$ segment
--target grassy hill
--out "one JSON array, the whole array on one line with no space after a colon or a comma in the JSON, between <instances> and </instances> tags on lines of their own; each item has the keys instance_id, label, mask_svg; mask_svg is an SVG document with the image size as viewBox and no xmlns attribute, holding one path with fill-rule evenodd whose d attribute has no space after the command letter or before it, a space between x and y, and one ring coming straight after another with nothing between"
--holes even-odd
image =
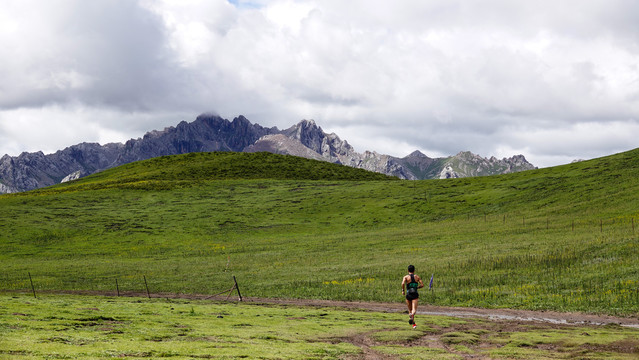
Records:
<instances>
[{"instance_id":1,"label":"grassy hill","mask_svg":"<svg viewBox=\"0 0 639 360\"><path fill-rule=\"evenodd\" d=\"M116 278L121 291L144 291L144 275L152 292L216 293L229 288L235 274L246 296L388 301L402 301L399 284L409 262L426 281L434 274L434 291L421 290L424 301L441 305L592 311L621 314L639 313L639 243L635 229L639 222L639 149L613 156L556 167L498 176L444 180L400 181L377 174L333 164L273 154L206 153L157 158L111 169L80 180L30 192L0 196L0 290L28 290L30 272L37 290L54 289L115 291Z\"/></svg>"}]
</instances>

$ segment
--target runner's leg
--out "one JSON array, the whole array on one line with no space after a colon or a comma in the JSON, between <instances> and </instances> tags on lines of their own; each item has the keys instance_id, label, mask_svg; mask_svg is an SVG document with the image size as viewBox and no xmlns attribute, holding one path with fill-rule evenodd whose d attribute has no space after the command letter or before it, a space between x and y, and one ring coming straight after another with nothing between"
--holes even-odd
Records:
<instances>
[{"instance_id":1,"label":"runner's leg","mask_svg":"<svg viewBox=\"0 0 639 360\"><path fill-rule=\"evenodd\" d=\"M409 324L412 324L413 322L413 314L412 316L413 309L413 305L412 300L410 300L406 299L407 306L408 308L409 320Z\"/></svg>"},{"instance_id":2,"label":"runner's leg","mask_svg":"<svg viewBox=\"0 0 639 360\"><path fill-rule=\"evenodd\" d=\"M418 305L418 299L414 299L410 302L412 302L411 311L412 317L414 317L416 313Z\"/></svg>"}]
</instances>

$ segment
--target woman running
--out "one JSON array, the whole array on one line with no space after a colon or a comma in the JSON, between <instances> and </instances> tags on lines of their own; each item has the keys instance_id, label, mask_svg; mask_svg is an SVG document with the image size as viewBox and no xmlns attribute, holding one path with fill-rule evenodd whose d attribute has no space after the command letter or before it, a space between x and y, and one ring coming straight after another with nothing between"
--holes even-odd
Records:
<instances>
[{"instance_id":1,"label":"woman running","mask_svg":"<svg viewBox=\"0 0 639 360\"><path fill-rule=\"evenodd\" d=\"M419 288L423 288L424 284L419 276L414 274L416 268L412 265L408 265L408 273L410 274L404 276L401 284L402 288L402 294L405 295L408 308L409 316L409 324L412 324L413 329L417 327L414 321L414 317L417 309L419 295L417 289Z\"/></svg>"}]
</instances>

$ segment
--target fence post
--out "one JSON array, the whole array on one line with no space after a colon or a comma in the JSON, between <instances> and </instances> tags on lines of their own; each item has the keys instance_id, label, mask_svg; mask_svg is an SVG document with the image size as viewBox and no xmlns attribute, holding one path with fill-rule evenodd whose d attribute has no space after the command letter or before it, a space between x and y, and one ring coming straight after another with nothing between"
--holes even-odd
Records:
<instances>
[{"instance_id":1,"label":"fence post","mask_svg":"<svg viewBox=\"0 0 639 360\"><path fill-rule=\"evenodd\" d=\"M117 293L117 297L119 297L120 296L119 287L118 281L116 277L115 280Z\"/></svg>"},{"instance_id":2,"label":"fence post","mask_svg":"<svg viewBox=\"0 0 639 360\"><path fill-rule=\"evenodd\" d=\"M34 298L37 298L36 295L35 291L34 286L30 272L27 274L29 275L30 283L31 285Z\"/></svg>"},{"instance_id":3,"label":"fence post","mask_svg":"<svg viewBox=\"0 0 639 360\"><path fill-rule=\"evenodd\" d=\"M147 296L150 300L150 293L148 287L147 281L145 275L143 275L145 285L147 293Z\"/></svg>"},{"instance_id":4,"label":"fence post","mask_svg":"<svg viewBox=\"0 0 639 360\"><path fill-rule=\"evenodd\" d=\"M238 292L239 300L242 301L242 298L238 284L235 276L233 276L233 277L235 284L235 288L236 288Z\"/></svg>"}]
</instances>

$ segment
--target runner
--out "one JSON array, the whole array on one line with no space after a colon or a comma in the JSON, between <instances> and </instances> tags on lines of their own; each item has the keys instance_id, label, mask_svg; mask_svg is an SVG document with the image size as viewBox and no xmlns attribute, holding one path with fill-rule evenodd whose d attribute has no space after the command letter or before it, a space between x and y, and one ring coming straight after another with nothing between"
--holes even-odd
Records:
<instances>
[{"instance_id":1,"label":"runner","mask_svg":"<svg viewBox=\"0 0 639 360\"><path fill-rule=\"evenodd\" d=\"M424 284L419 276L414 274L416 268L412 265L408 265L408 273L410 274L404 276L401 284L402 288L402 294L405 295L408 308L409 316L409 324L411 324L414 330L416 326L414 321L414 317L417 309L419 295L417 289L419 288L423 288Z\"/></svg>"}]
</instances>

